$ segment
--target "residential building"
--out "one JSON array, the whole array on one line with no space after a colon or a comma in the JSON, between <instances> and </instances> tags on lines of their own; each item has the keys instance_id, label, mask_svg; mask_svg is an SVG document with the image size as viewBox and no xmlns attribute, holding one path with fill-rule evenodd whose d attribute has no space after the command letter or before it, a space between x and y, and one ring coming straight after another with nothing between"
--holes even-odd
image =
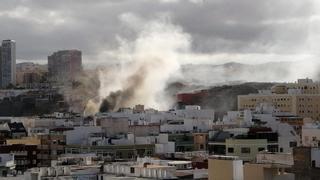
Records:
<instances>
[{"instance_id":1,"label":"residential building","mask_svg":"<svg viewBox=\"0 0 320 180\"><path fill-rule=\"evenodd\" d=\"M233 156L210 156L208 160L208 179L211 180L244 180L243 167L243 161Z\"/></svg>"},{"instance_id":2,"label":"residential building","mask_svg":"<svg viewBox=\"0 0 320 180\"><path fill-rule=\"evenodd\" d=\"M318 123L306 123L302 128L302 132L301 136L302 138L302 145L306 147L320 147L320 124Z\"/></svg>"},{"instance_id":3,"label":"residential building","mask_svg":"<svg viewBox=\"0 0 320 180\"><path fill-rule=\"evenodd\" d=\"M37 145L36 145L15 144L11 145L1 145L0 148L0 154L6 153L8 154L12 154L14 155L14 159L15 165L16 163L15 170L19 173L24 172L28 169L30 168L37 167L38 164L37 155L38 154Z\"/></svg>"},{"instance_id":4,"label":"residential building","mask_svg":"<svg viewBox=\"0 0 320 180\"><path fill-rule=\"evenodd\" d=\"M46 65L34 64L36 63L29 62L25 62L23 63L18 63L16 66L16 82L17 86L21 87L30 88L46 88L50 87L48 81L47 83L47 79L48 71Z\"/></svg>"},{"instance_id":5,"label":"residential building","mask_svg":"<svg viewBox=\"0 0 320 180\"><path fill-rule=\"evenodd\" d=\"M257 161L248 162L243 164L242 160L239 160L237 156L210 156L208 161L209 165L208 168L209 180L229 180L265 180L294 180L296 176L292 173L289 173L290 169L293 164L293 159L291 154L277 154L264 152L257 155Z\"/></svg>"},{"instance_id":6,"label":"residential building","mask_svg":"<svg viewBox=\"0 0 320 180\"><path fill-rule=\"evenodd\" d=\"M104 173L119 175L122 174L128 177L138 177L154 179L176 179L176 169L175 167L163 164L156 161L140 160L136 161L138 162L117 163L113 163L108 165L104 165L103 170ZM103 177L106 175L100 175ZM100 178L103 179L105 178Z\"/></svg>"},{"instance_id":7,"label":"residential building","mask_svg":"<svg viewBox=\"0 0 320 180\"><path fill-rule=\"evenodd\" d=\"M3 177L7 177L8 174L15 174L15 170L14 155L9 153L0 153L0 178L1 176Z\"/></svg>"},{"instance_id":8,"label":"residential building","mask_svg":"<svg viewBox=\"0 0 320 180\"><path fill-rule=\"evenodd\" d=\"M263 180L295 180L295 176L294 174L285 172L284 169L285 169L291 166L271 163L245 163L243 168L244 174L244 180L258 180L256 179Z\"/></svg>"},{"instance_id":9,"label":"residential building","mask_svg":"<svg viewBox=\"0 0 320 180\"><path fill-rule=\"evenodd\" d=\"M217 132L210 140L209 145L209 152L217 155L238 156L241 160L246 161L251 161L255 159L257 153L261 151L267 150L270 152L278 152L278 134L271 131L271 129L265 128L251 128L247 133L234 136L230 133L225 131L221 131Z\"/></svg>"},{"instance_id":10,"label":"residential building","mask_svg":"<svg viewBox=\"0 0 320 180\"><path fill-rule=\"evenodd\" d=\"M193 135L194 141L193 139L194 145L194 150L197 151L203 151L207 150L208 142L208 133L193 133Z\"/></svg>"},{"instance_id":11,"label":"residential building","mask_svg":"<svg viewBox=\"0 0 320 180\"><path fill-rule=\"evenodd\" d=\"M155 125L149 124L151 125L129 125L128 132L129 132L135 135L136 136L144 136L155 135L160 134L160 125Z\"/></svg>"},{"instance_id":12,"label":"residential building","mask_svg":"<svg viewBox=\"0 0 320 180\"><path fill-rule=\"evenodd\" d=\"M7 142L8 145L20 144L31 145L37 145L37 152L38 166L50 166L52 160L56 160L58 157L58 155L60 155L64 153L64 148L66 144L66 140L65 135L53 134L47 134L45 135L39 135L31 137L26 137L19 139L8 139Z\"/></svg>"},{"instance_id":13,"label":"residential building","mask_svg":"<svg viewBox=\"0 0 320 180\"><path fill-rule=\"evenodd\" d=\"M1 88L6 88L10 85L15 86L16 84L16 42L13 40L3 40L2 43L1 47L1 51L0 72L0 84Z\"/></svg>"},{"instance_id":14,"label":"residential building","mask_svg":"<svg viewBox=\"0 0 320 180\"><path fill-rule=\"evenodd\" d=\"M320 149L316 147L295 147L293 150L293 156L294 164L292 168L292 173L294 173L297 180L298 179L308 179L313 180L320 179Z\"/></svg>"},{"instance_id":15,"label":"residential building","mask_svg":"<svg viewBox=\"0 0 320 180\"><path fill-rule=\"evenodd\" d=\"M192 133L172 133L174 134L169 134L169 141L175 142L175 151L178 152L194 151L195 146L194 142L194 138Z\"/></svg>"},{"instance_id":16,"label":"residential building","mask_svg":"<svg viewBox=\"0 0 320 180\"><path fill-rule=\"evenodd\" d=\"M23 124L24 123L18 122L14 122L10 123L7 123L8 126L10 130L10 134L11 138L19 138L27 136L27 132Z\"/></svg>"},{"instance_id":17,"label":"residential building","mask_svg":"<svg viewBox=\"0 0 320 180\"><path fill-rule=\"evenodd\" d=\"M106 134L106 135L110 137L119 134L126 134L129 130L129 123L127 118L109 117L102 116L96 118L96 124L97 126L101 126L104 131Z\"/></svg>"},{"instance_id":18,"label":"residential building","mask_svg":"<svg viewBox=\"0 0 320 180\"><path fill-rule=\"evenodd\" d=\"M77 50L61 50L63 51L58 51L53 53L52 55L48 56L48 67L49 77L52 81L59 82L63 81L74 80L79 73L81 73L82 69L82 58L81 51Z\"/></svg>"},{"instance_id":19,"label":"residential building","mask_svg":"<svg viewBox=\"0 0 320 180\"><path fill-rule=\"evenodd\" d=\"M87 145L89 146L79 145L67 145L65 148L65 152L69 154L94 153L104 158L109 161L119 159L117 160L122 159L130 160L136 157L153 156L155 153L155 145L153 144L138 144L136 145L113 145L97 146L93 146Z\"/></svg>"},{"instance_id":20,"label":"residential building","mask_svg":"<svg viewBox=\"0 0 320 180\"><path fill-rule=\"evenodd\" d=\"M243 109L255 110L258 105L263 103L267 103L273 105L278 111L289 113L293 115L303 117L303 118L307 117L311 118L315 120L320 120L320 83L318 82L314 83L311 79L299 79L297 83L286 84L274 85L269 92L261 91L257 94L241 95L238 96L238 110L245 110Z\"/></svg>"}]
</instances>

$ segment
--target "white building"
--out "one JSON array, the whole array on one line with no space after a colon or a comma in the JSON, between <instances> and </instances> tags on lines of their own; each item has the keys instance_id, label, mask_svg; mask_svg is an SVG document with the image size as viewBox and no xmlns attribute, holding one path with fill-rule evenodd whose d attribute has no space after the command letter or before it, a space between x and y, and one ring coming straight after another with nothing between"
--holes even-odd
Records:
<instances>
[{"instance_id":1,"label":"white building","mask_svg":"<svg viewBox=\"0 0 320 180\"><path fill-rule=\"evenodd\" d=\"M4 154L0 154L0 176L8 176L6 175L13 174L14 172L15 166L14 159L14 155L12 154L5 153L7 154L2 153Z\"/></svg>"},{"instance_id":2,"label":"white building","mask_svg":"<svg viewBox=\"0 0 320 180\"><path fill-rule=\"evenodd\" d=\"M279 136L278 140L279 146L279 152L289 153L292 152L292 147L300 145L300 135L295 131L294 127L286 123L281 123L275 115L279 115L279 112L271 106L267 104L262 104L256 108L256 111L244 110L246 111L229 111L225 117L224 117L222 122L218 122L213 126L221 126L223 125L227 127L227 125L235 125L238 127L249 127L253 125L253 120L258 121L264 125L262 126L268 127L272 129L272 131L277 132ZM236 128L225 128L224 131L230 131L232 132L238 129ZM245 133L243 131L238 133ZM280 114L283 115L288 115L286 114ZM237 135L236 131L234 134Z\"/></svg>"},{"instance_id":3,"label":"white building","mask_svg":"<svg viewBox=\"0 0 320 180\"><path fill-rule=\"evenodd\" d=\"M98 133L102 133L103 131L101 127L99 126L77 126L79 127L74 127L74 129L73 130L69 130L64 132L64 135L66 135L66 143L69 145L92 145L92 141L90 141L90 138L91 134Z\"/></svg>"},{"instance_id":4,"label":"white building","mask_svg":"<svg viewBox=\"0 0 320 180\"><path fill-rule=\"evenodd\" d=\"M302 128L302 145L308 147L319 147L320 143L320 124L316 123L306 123Z\"/></svg>"}]
</instances>

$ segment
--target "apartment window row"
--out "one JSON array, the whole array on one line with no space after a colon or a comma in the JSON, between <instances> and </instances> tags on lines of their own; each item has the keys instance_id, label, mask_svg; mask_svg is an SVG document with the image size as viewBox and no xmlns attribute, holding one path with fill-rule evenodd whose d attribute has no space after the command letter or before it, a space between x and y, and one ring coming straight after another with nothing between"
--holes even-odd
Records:
<instances>
[{"instance_id":1,"label":"apartment window row","mask_svg":"<svg viewBox=\"0 0 320 180\"><path fill-rule=\"evenodd\" d=\"M299 110L299 113L305 114L303 113L307 114L310 114L315 113L311 110ZM318 113L318 111L315 112Z\"/></svg>"},{"instance_id":2,"label":"apartment window row","mask_svg":"<svg viewBox=\"0 0 320 180\"><path fill-rule=\"evenodd\" d=\"M272 99L272 101L290 101L290 98L274 98L276 99Z\"/></svg>"},{"instance_id":3,"label":"apartment window row","mask_svg":"<svg viewBox=\"0 0 320 180\"><path fill-rule=\"evenodd\" d=\"M298 98L298 101L313 101L314 98Z\"/></svg>"},{"instance_id":4,"label":"apartment window row","mask_svg":"<svg viewBox=\"0 0 320 180\"><path fill-rule=\"evenodd\" d=\"M244 154L250 154L251 152L251 148L249 147L242 147L241 149L241 153ZM228 153L234 153L234 148L229 147L228 149ZM266 149L264 147L260 147L256 150L258 150L258 152L263 151Z\"/></svg>"},{"instance_id":5,"label":"apartment window row","mask_svg":"<svg viewBox=\"0 0 320 180\"><path fill-rule=\"evenodd\" d=\"M257 105L252 105L244 104L244 107L247 108L255 108L256 106Z\"/></svg>"},{"instance_id":6,"label":"apartment window row","mask_svg":"<svg viewBox=\"0 0 320 180\"><path fill-rule=\"evenodd\" d=\"M313 106L312 104L307 105L299 104L299 107L307 107L311 108L315 106L317 109L318 107L318 105L317 104Z\"/></svg>"},{"instance_id":7,"label":"apartment window row","mask_svg":"<svg viewBox=\"0 0 320 180\"><path fill-rule=\"evenodd\" d=\"M283 104L277 104L277 107L288 107L289 109L290 105L284 104Z\"/></svg>"}]
</instances>

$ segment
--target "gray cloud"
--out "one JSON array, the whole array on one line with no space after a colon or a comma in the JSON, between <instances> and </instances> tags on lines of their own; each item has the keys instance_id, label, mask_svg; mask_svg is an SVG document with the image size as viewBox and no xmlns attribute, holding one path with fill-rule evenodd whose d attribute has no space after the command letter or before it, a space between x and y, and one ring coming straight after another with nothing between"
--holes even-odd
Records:
<instances>
[{"instance_id":1,"label":"gray cloud","mask_svg":"<svg viewBox=\"0 0 320 180\"><path fill-rule=\"evenodd\" d=\"M318 11L319 3L311 0L298 1L286 0L271 0L267 1L247 0L238 1L230 0L194 0L190 1L178 0L99 0L92 1L88 0L57 0L53 1L33 0L1 0L0 5L0 39L11 38L17 40L17 55L18 59L37 60L46 60L46 56L59 49L77 48L82 50L86 62L94 61L96 57L101 51L114 49L118 46L117 36L125 37L129 39L135 37L135 32L122 23L121 15L128 13L135 14L148 20L153 19L164 13L170 16L173 23L182 27L184 31L190 34L193 40L193 52L200 54L219 54L224 53L245 54L312 54L318 51L317 44L313 38L319 31L319 16Z\"/></svg>"}]
</instances>

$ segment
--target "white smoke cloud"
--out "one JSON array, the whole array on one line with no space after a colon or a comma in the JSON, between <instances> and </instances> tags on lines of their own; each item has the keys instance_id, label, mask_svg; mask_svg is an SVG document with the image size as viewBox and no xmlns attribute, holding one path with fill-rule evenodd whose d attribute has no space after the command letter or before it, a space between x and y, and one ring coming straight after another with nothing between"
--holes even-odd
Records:
<instances>
[{"instance_id":1,"label":"white smoke cloud","mask_svg":"<svg viewBox=\"0 0 320 180\"><path fill-rule=\"evenodd\" d=\"M136 39L132 41L118 37L119 47L116 51L111 53L117 60L119 64L100 71L99 77L100 81L99 102L104 98L115 92L121 91L121 95L117 100L114 109L115 110L121 107L132 107L137 104L143 104L148 107L164 110L170 107L173 102L170 97L166 97L165 90L167 84L173 76L177 76L180 68L179 57L183 54L189 51L191 42L191 37L183 31L181 27L172 24L168 16L162 16L155 20L146 21L132 14L128 13L120 17L123 23L135 31L139 31ZM130 21L130 19L135 22L139 22L140 27Z\"/></svg>"}]
</instances>

